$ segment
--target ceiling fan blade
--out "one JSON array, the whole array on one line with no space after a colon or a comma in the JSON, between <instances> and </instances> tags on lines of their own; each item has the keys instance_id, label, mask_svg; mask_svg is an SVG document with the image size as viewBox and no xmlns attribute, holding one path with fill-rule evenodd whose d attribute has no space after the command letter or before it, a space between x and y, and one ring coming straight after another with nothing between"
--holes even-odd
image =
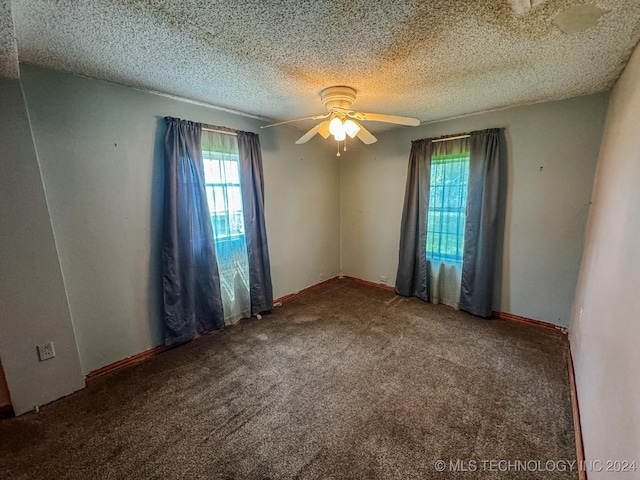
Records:
<instances>
[{"instance_id":1,"label":"ceiling fan blade","mask_svg":"<svg viewBox=\"0 0 640 480\"><path fill-rule=\"evenodd\" d=\"M416 118L393 115L379 114L374 113L354 112L348 112L347 116L354 118L361 121L374 121L390 123L403 125L410 126L416 126L420 125L420 120Z\"/></svg>"},{"instance_id":2,"label":"ceiling fan blade","mask_svg":"<svg viewBox=\"0 0 640 480\"><path fill-rule=\"evenodd\" d=\"M370 133L372 132L370 132L359 123L357 122L353 122L356 123L360 128L360 129L357 134L357 136L363 143L367 144L371 144L377 142L377 138Z\"/></svg>"},{"instance_id":3,"label":"ceiling fan blade","mask_svg":"<svg viewBox=\"0 0 640 480\"><path fill-rule=\"evenodd\" d=\"M330 135L329 126L330 122L330 118L329 120L325 120L325 121L320 123L319 126L318 133L325 139L327 139Z\"/></svg>"},{"instance_id":4,"label":"ceiling fan blade","mask_svg":"<svg viewBox=\"0 0 640 480\"><path fill-rule=\"evenodd\" d=\"M326 114L313 116L300 118L292 120L280 122L262 126L259 128L267 128L296 122L306 120L316 120L328 118L331 113Z\"/></svg>"},{"instance_id":5,"label":"ceiling fan blade","mask_svg":"<svg viewBox=\"0 0 640 480\"><path fill-rule=\"evenodd\" d=\"M303 144L310 140L313 136L315 136L323 125L325 123L329 123L326 121L320 123L316 125L308 131L300 138L294 143L299 144Z\"/></svg>"}]
</instances>

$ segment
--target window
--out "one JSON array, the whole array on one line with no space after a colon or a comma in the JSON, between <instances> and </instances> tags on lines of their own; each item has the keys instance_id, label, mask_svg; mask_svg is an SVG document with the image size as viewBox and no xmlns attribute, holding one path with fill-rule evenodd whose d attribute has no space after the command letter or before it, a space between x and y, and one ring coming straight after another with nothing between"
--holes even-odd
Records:
<instances>
[{"instance_id":1,"label":"window","mask_svg":"<svg viewBox=\"0 0 640 480\"><path fill-rule=\"evenodd\" d=\"M240 164L236 137L203 130L202 147L206 191L214 238L224 314L226 324L234 324L241 318L250 317L249 269L245 233L240 178Z\"/></svg>"},{"instance_id":2,"label":"window","mask_svg":"<svg viewBox=\"0 0 640 480\"><path fill-rule=\"evenodd\" d=\"M469 167L469 153L457 153L452 155L432 156L427 233L427 257L436 260L444 260L452 262L462 262L464 244L465 216Z\"/></svg>"},{"instance_id":3,"label":"window","mask_svg":"<svg viewBox=\"0 0 640 480\"><path fill-rule=\"evenodd\" d=\"M230 239L244 234L244 225L240 184L239 177L239 159L237 153L226 153L210 150L203 150L203 155L205 174L205 184L213 229L216 239Z\"/></svg>"}]
</instances>

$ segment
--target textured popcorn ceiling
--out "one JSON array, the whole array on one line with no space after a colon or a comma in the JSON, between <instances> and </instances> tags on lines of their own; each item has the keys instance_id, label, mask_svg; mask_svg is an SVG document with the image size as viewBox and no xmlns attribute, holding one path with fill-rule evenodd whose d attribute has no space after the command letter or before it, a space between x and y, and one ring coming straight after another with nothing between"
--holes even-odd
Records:
<instances>
[{"instance_id":1,"label":"textured popcorn ceiling","mask_svg":"<svg viewBox=\"0 0 640 480\"><path fill-rule=\"evenodd\" d=\"M267 118L285 120L324 112L317 93L324 87L337 84L353 85L359 92L354 107L360 110L414 116L425 122L504 107L594 93L610 88L621 72L640 36L640 0L599 0L593 3L606 12L592 28L569 36L551 22L556 15L581 2L573 0L524 1L520 0L378 0L255 0L173 0L13 0L12 5L21 61L189 98Z\"/></svg>"},{"instance_id":2,"label":"textured popcorn ceiling","mask_svg":"<svg viewBox=\"0 0 640 480\"><path fill-rule=\"evenodd\" d=\"M11 4L10 0L0 0L0 78L19 78L18 55L14 31L14 26L11 11Z\"/></svg>"}]
</instances>

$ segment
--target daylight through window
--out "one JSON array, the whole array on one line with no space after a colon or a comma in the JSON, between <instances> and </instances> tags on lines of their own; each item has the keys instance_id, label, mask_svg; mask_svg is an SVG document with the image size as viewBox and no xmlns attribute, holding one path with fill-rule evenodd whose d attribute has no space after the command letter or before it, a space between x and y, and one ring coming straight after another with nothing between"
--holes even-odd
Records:
<instances>
[{"instance_id":1,"label":"daylight through window","mask_svg":"<svg viewBox=\"0 0 640 480\"><path fill-rule=\"evenodd\" d=\"M444 260L454 262L462 262L464 244L465 216L469 167L469 153L458 153L453 155L432 157L427 234L427 257L436 260Z\"/></svg>"},{"instance_id":2,"label":"daylight through window","mask_svg":"<svg viewBox=\"0 0 640 480\"><path fill-rule=\"evenodd\" d=\"M204 149L203 154L205 174L206 191L213 229L216 239L229 238L244 234L244 225L239 174L239 162L238 155L233 153L226 153Z\"/></svg>"}]
</instances>

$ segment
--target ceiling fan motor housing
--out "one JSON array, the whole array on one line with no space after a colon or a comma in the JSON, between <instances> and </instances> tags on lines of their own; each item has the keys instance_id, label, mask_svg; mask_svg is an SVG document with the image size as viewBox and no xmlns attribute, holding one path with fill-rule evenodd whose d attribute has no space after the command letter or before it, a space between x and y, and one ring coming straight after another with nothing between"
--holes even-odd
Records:
<instances>
[{"instance_id":1,"label":"ceiling fan motor housing","mask_svg":"<svg viewBox=\"0 0 640 480\"><path fill-rule=\"evenodd\" d=\"M349 109L355 100L356 98L356 91L354 88L346 86L334 86L323 89L320 93L321 100L323 104L330 111L334 108Z\"/></svg>"}]
</instances>

